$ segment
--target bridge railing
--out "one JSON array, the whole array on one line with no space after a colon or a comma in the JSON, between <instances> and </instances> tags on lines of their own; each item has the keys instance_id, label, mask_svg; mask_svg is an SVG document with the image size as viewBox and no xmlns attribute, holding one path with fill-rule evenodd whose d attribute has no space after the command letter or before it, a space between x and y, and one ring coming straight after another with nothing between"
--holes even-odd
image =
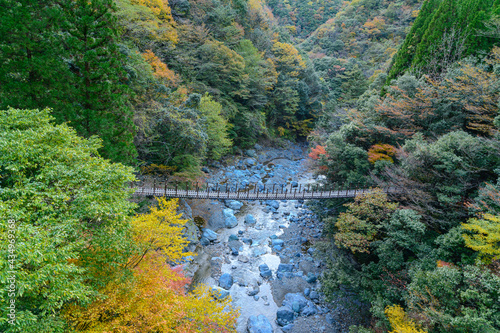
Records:
<instances>
[{"instance_id":1,"label":"bridge railing","mask_svg":"<svg viewBox=\"0 0 500 333\"><path fill-rule=\"evenodd\" d=\"M359 186L345 187L335 184L268 184L248 184L244 186L228 184L211 183L173 182L169 182L156 179L148 179L134 185L136 195L149 196L159 196L193 198L232 199L245 199L249 200L262 199L307 199L340 198L353 197L370 191L373 189ZM394 187L382 188L385 193L395 193L399 190Z\"/></svg>"}]
</instances>

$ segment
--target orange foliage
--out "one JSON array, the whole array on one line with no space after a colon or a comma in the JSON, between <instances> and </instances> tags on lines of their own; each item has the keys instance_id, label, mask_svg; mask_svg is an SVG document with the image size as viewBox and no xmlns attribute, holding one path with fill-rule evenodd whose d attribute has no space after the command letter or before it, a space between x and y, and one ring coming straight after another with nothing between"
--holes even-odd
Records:
<instances>
[{"instance_id":1,"label":"orange foliage","mask_svg":"<svg viewBox=\"0 0 500 333\"><path fill-rule=\"evenodd\" d=\"M447 267L451 268L455 266L452 263L443 261L442 260L438 260L437 263L437 267Z\"/></svg>"},{"instance_id":2,"label":"orange foliage","mask_svg":"<svg viewBox=\"0 0 500 333\"><path fill-rule=\"evenodd\" d=\"M326 152L325 147L318 145L316 147L312 149L313 150L309 153L309 157L312 159L317 160L320 158L320 155L328 156Z\"/></svg>"},{"instance_id":3,"label":"orange foliage","mask_svg":"<svg viewBox=\"0 0 500 333\"><path fill-rule=\"evenodd\" d=\"M377 17L376 17L371 20L368 20L363 26L368 34L378 34L383 30L385 26L385 22L383 18Z\"/></svg>"},{"instance_id":4,"label":"orange foliage","mask_svg":"<svg viewBox=\"0 0 500 333\"><path fill-rule=\"evenodd\" d=\"M111 283L102 291L103 297L86 307L75 305L70 306L65 312L65 316L77 332L114 332L118 333L153 332L169 333L180 332L188 333L203 332L235 332L236 312L223 310L229 305L230 299L216 300L206 287L198 288L191 294L185 293L185 286L190 281L180 273L164 263L161 257L155 254L150 254L133 270L134 278L121 283Z\"/></svg>"},{"instance_id":5,"label":"orange foliage","mask_svg":"<svg viewBox=\"0 0 500 333\"><path fill-rule=\"evenodd\" d=\"M151 50L146 50L146 52L142 54L143 58L152 66L154 76L165 81L169 85L173 86L177 86L179 79L178 75L173 71L167 68L167 65L160 60Z\"/></svg>"},{"instance_id":6,"label":"orange foliage","mask_svg":"<svg viewBox=\"0 0 500 333\"><path fill-rule=\"evenodd\" d=\"M369 162L373 164L377 161L381 160L385 160L390 162L392 163L394 162L392 156L394 156L396 152L396 148L394 146L387 144L376 144L371 147L368 152L368 158Z\"/></svg>"}]
</instances>

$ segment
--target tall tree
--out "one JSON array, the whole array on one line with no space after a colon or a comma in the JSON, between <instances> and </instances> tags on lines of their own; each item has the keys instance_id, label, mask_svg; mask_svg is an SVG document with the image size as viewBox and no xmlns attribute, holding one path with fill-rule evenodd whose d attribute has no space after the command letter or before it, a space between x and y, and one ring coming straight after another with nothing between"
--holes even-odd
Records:
<instances>
[{"instance_id":1,"label":"tall tree","mask_svg":"<svg viewBox=\"0 0 500 333\"><path fill-rule=\"evenodd\" d=\"M74 74L75 93L72 113L67 115L72 124L79 133L87 137L98 134L103 140L103 156L116 161L131 163L137 154L133 145L134 126L132 120L132 112L127 100L129 89L124 85L123 56L118 50L116 20L113 14L115 7L112 0L77 0L68 4L66 9L67 19L67 30L69 34L67 41L70 52L69 62Z\"/></svg>"},{"instance_id":2,"label":"tall tree","mask_svg":"<svg viewBox=\"0 0 500 333\"><path fill-rule=\"evenodd\" d=\"M15 1L1 0L0 5L0 55L0 108L4 109L8 106L22 108L39 108L51 107L57 110L54 114L58 119L62 118L61 113L66 107L67 95L70 89L68 83L70 73L63 61L66 52L61 41L60 29L64 19L64 9L53 0L25 0Z\"/></svg>"}]
</instances>

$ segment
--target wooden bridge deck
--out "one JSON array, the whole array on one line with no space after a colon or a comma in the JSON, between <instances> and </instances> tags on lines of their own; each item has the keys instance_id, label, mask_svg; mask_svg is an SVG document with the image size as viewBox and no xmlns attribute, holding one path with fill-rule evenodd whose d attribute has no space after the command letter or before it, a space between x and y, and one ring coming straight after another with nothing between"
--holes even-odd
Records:
<instances>
[{"instance_id":1,"label":"wooden bridge deck","mask_svg":"<svg viewBox=\"0 0 500 333\"><path fill-rule=\"evenodd\" d=\"M283 191L279 190L261 192L251 189L234 192L221 190L215 191L204 189L203 190L197 189L190 190L182 189L173 189L154 187L138 187L134 194L138 196L161 196L173 198L208 199L222 199L245 200L295 200L345 198L353 198L360 194L369 192L373 189L318 190L314 191L306 190L299 190L295 188ZM383 191L389 194L397 193L398 189L394 187L384 188Z\"/></svg>"}]
</instances>

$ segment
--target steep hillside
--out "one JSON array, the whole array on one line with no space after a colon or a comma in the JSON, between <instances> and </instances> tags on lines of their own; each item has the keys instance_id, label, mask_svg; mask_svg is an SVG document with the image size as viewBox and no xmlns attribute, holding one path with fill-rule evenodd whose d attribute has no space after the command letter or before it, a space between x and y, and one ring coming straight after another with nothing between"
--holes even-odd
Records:
<instances>
[{"instance_id":1,"label":"steep hillside","mask_svg":"<svg viewBox=\"0 0 500 333\"><path fill-rule=\"evenodd\" d=\"M483 35L488 30L485 25L491 18L500 4L499 0L429 0L424 2L421 12L401 48L394 59L394 62L390 69L386 83L401 75L407 70L411 68L433 75L439 74L442 70L455 61L467 56L485 54L490 51L495 42L495 38Z\"/></svg>"}]
</instances>

